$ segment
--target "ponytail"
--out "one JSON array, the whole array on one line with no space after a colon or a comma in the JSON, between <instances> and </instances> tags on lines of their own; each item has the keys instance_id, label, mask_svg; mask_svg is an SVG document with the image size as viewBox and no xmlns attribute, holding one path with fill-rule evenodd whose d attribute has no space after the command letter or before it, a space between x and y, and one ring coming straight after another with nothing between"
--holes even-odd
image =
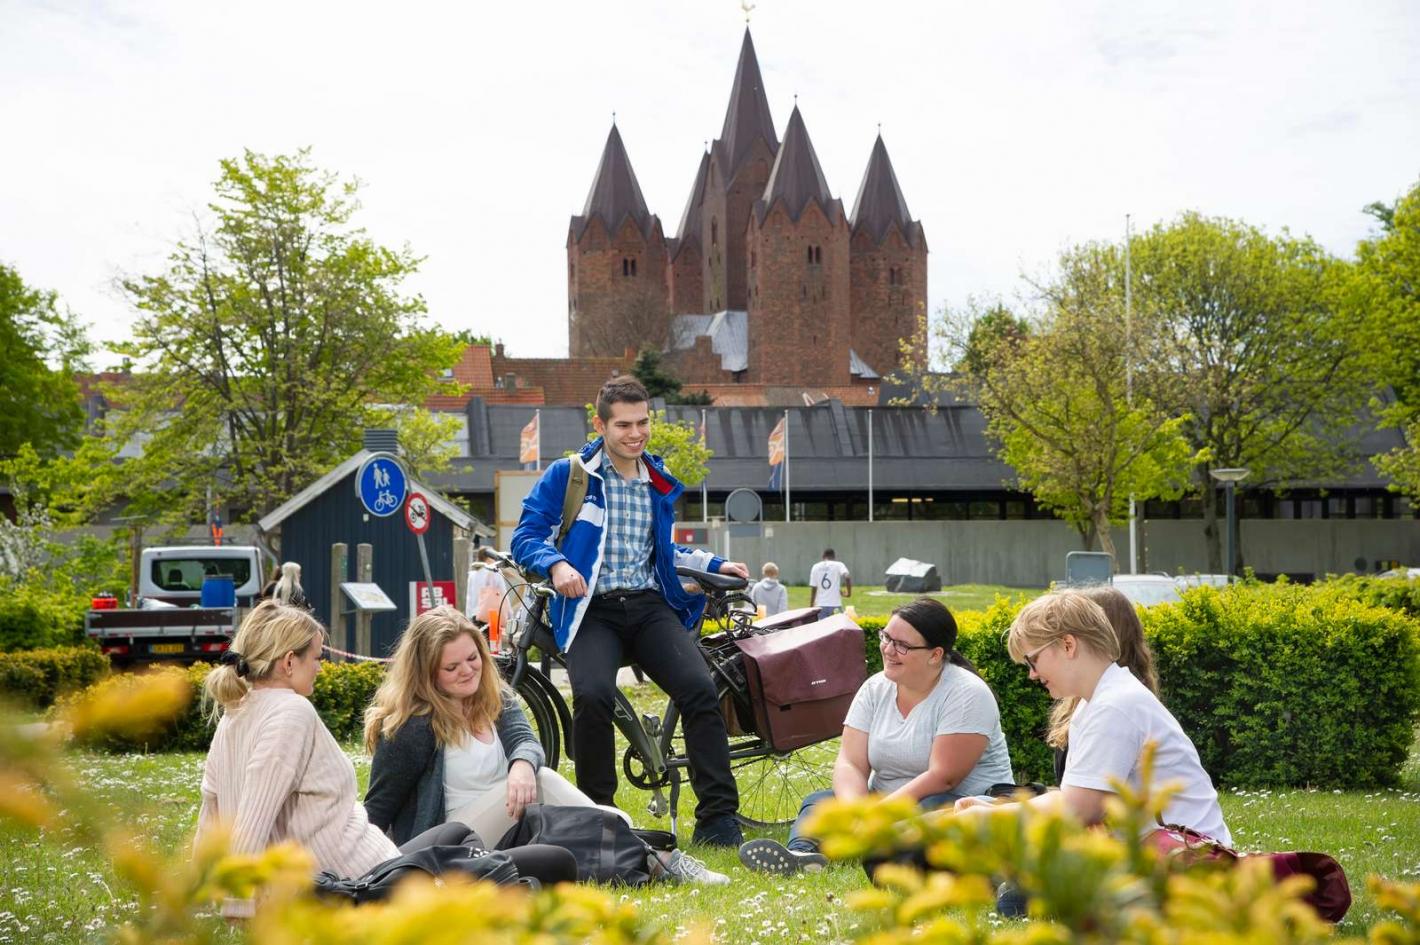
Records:
<instances>
[{"instance_id":1,"label":"ponytail","mask_svg":"<svg viewBox=\"0 0 1420 945\"><path fill-rule=\"evenodd\" d=\"M236 707L251 689L251 683L271 676L277 662L289 653L304 653L316 639L324 637L324 628L308 611L268 600L257 605L244 619L228 650L222 654L219 664L208 673L203 683L203 700L207 718L212 719Z\"/></svg>"}]
</instances>

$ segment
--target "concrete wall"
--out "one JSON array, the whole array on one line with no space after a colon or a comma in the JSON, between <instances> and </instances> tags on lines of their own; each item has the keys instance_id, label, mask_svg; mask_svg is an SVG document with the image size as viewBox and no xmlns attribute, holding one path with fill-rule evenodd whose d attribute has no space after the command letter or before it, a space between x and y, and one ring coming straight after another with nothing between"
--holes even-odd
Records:
<instances>
[{"instance_id":1,"label":"concrete wall","mask_svg":"<svg viewBox=\"0 0 1420 945\"><path fill-rule=\"evenodd\" d=\"M861 584L882 584L885 568L900 556L935 563L945 584L984 583L1039 587L1064 577L1066 552L1082 549L1077 532L1062 522L1030 521L873 523L851 522L765 523L762 538L727 538L724 525L711 525L709 547L724 555L727 539L730 558L748 563L754 575L765 560L776 561L787 583L806 584L809 570L826 547L833 547ZM1338 573L1375 570L1378 560L1420 564L1420 520L1246 520L1238 523L1242 561L1260 573ZM1140 522L1141 570L1191 573L1208 571L1202 520L1158 520ZM1113 535L1121 559L1128 559L1128 532L1121 527Z\"/></svg>"}]
</instances>

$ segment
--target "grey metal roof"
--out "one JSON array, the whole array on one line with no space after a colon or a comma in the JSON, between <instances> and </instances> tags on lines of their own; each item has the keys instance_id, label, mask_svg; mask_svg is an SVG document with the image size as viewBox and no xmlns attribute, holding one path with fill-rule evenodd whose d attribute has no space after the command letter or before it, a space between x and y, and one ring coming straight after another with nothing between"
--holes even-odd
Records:
<instances>
[{"instance_id":1,"label":"grey metal roof","mask_svg":"<svg viewBox=\"0 0 1420 945\"><path fill-rule=\"evenodd\" d=\"M757 220L762 221L776 201L782 200L792 220L797 221L810 202L816 201L832 222L835 217L834 208L841 212L841 202L833 198L815 152L799 109L796 105L791 115L784 139L770 174L762 199L755 204Z\"/></svg>"},{"instance_id":2,"label":"grey metal roof","mask_svg":"<svg viewBox=\"0 0 1420 945\"><path fill-rule=\"evenodd\" d=\"M582 214L571 218L571 226L574 240L579 239L593 217L599 217L609 233L614 234L625 218L630 217L642 233L649 238L656 218L649 212L617 127L613 123L590 190Z\"/></svg>"},{"instance_id":3,"label":"grey metal roof","mask_svg":"<svg viewBox=\"0 0 1420 945\"><path fill-rule=\"evenodd\" d=\"M881 376L867 364L855 350L850 348L849 354L850 366L850 373L864 379L880 379Z\"/></svg>"},{"instance_id":4,"label":"grey metal roof","mask_svg":"<svg viewBox=\"0 0 1420 945\"><path fill-rule=\"evenodd\" d=\"M921 234L921 225L912 219L880 133L875 142L855 201L851 221L853 232L864 231L875 242L881 243L891 226L897 225L909 244L917 247Z\"/></svg>"},{"instance_id":5,"label":"grey metal roof","mask_svg":"<svg viewBox=\"0 0 1420 945\"><path fill-rule=\"evenodd\" d=\"M713 315L694 314L680 315L672 317L670 345L672 350L684 350L693 347L698 337L708 336L711 340L712 351L720 357L722 371L735 372L746 370L748 366L748 312L740 310L725 310Z\"/></svg>"}]
</instances>

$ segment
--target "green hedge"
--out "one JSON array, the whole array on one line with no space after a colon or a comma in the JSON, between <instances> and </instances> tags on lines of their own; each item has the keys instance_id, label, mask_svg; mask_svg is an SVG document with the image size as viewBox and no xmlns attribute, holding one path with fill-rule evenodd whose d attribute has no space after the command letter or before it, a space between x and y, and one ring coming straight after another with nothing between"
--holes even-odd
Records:
<instances>
[{"instance_id":1,"label":"green hedge","mask_svg":"<svg viewBox=\"0 0 1420 945\"><path fill-rule=\"evenodd\" d=\"M1328 578L1324 585L1338 589L1347 595L1368 604L1402 611L1414 617L1420 618L1420 579L1408 580L1349 574L1341 576Z\"/></svg>"},{"instance_id":2,"label":"green hedge","mask_svg":"<svg viewBox=\"0 0 1420 945\"><path fill-rule=\"evenodd\" d=\"M311 700L334 737L343 742L358 739L363 731L363 714L383 676L383 665L374 663L326 663L318 675ZM95 743L91 747L113 750L128 750L139 747L149 751L207 751L214 728L202 717L201 686L211 666L199 663L185 668L166 666L153 669L148 672L182 675L191 687L192 697L185 711L165 730L138 746L128 742L112 740ZM130 686L139 674L116 674L100 682L98 686ZM67 699L79 699L84 694L74 694ZM60 699L61 710L69 700Z\"/></svg>"},{"instance_id":3,"label":"green hedge","mask_svg":"<svg viewBox=\"0 0 1420 945\"><path fill-rule=\"evenodd\" d=\"M49 706L60 696L68 692L85 688L109 673L109 659L95 647L61 647L57 648L25 650L9 653L0 652L0 695L23 706L37 708Z\"/></svg>"},{"instance_id":4,"label":"green hedge","mask_svg":"<svg viewBox=\"0 0 1420 945\"><path fill-rule=\"evenodd\" d=\"M1221 592L1205 587L1186 594L1182 604L1145 610L1145 627L1159 667L1163 699L1197 746L1204 765L1218 783L1238 787L1282 786L1363 787L1394 784L1413 740L1420 711L1420 623L1402 612L1358 602L1347 587L1330 584L1314 586L1242 584Z\"/></svg>"},{"instance_id":5,"label":"green hedge","mask_svg":"<svg viewBox=\"0 0 1420 945\"><path fill-rule=\"evenodd\" d=\"M1333 582L1315 586L1240 584L1223 591L1205 587L1186 592L1183 604L1142 610L1145 631L1157 658L1163 700L1198 747L1201 760L1218 785L1233 787L1365 787L1395 784L1420 722L1420 622L1400 611L1360 602L1354 586ZM1052 701L1022 666L1010 662L1003 636L1022 603L1001 599L985 612L956 613L960 629L958 647L976 666L996 696L1017 779L1053 782L1052 753L1042 740ZM882 668L876 638L885 618L862 618L870 674Z\"/></svg>"}]
</instances>

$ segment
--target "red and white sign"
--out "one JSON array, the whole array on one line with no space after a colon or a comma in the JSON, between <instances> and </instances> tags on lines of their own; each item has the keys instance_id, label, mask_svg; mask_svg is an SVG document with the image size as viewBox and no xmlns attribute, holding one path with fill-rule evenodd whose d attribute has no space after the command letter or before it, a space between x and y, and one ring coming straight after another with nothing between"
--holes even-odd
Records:
<instances>
[{"instance_id":1,"label":"red and white sign","mask_svg":"<svg viewBox=\"0 0 1420 945\"><path fill-rule=\"evenodd\" d=\"M411 492L406 502L404 513L406 522L411 532L417 535L423 535L429 530L431 523L431 513L428 501L421 493Z\"/></svg>"},{"instance_id":2,"label":"red and white sign","mask_svg":"<svg viewBox=\"0 0 1420 945\"><path fill-rule=\"evenodd\" d=\"M421 581L410 582L410 611L413 617L443 605L455 606L456 590L455 581L433 581L432 592L429 583Z\"/></svg>"}]
</instances>

